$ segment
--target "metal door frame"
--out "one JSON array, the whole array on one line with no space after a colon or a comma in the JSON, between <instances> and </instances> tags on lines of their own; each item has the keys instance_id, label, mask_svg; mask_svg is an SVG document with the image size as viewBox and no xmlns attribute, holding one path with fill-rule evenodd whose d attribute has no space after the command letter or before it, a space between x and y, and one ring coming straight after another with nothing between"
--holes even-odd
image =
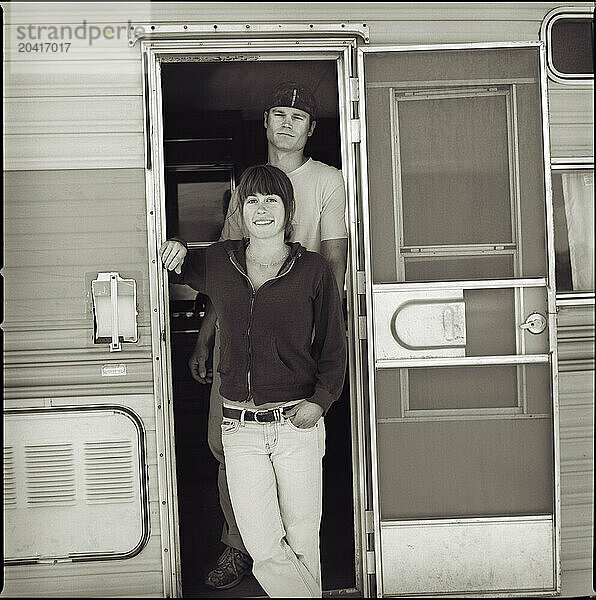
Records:
<instances>
[{"instance_id":1,"label":"metal door frame","mask_svg":"<svg viewBox=\"0 0 596 600\"><path fill-rule=\"evenodd\" d=\"M364 277L364 292L366 299L366 336L369 340L367 361L368 371L369 422L371 442L371 470L373 514L374 546L375 552L376 596L383 597L380 503L378 484L378 460L375 400L375 363L372 345L374 339L372 266L370 230L371 224L369 208L367 139L366 124L366 91L364 58L366 54L386 52L460 50L512 48L528 48L535 47L539 49L542 123L543 155L546 204L547 258L547 276L546 281L552 390L553 460L554 475L553 490L554 495L553 518L553 550L555 594L560 592L561 571L560 558L560 467L557 351L554 240L550 152L547 99L546 53L544 42L505 42L501 43L477 43L359 47L358 52L358 69L361 131L360 164L361 181L359 191L361 195L363 223ZM541 595L545 592L524 592L497 594L485 594L488 596ZM491 287L512 286L512 280L494 280ZM444 288L449 286L449 282L429 285ZM471 592L465 596L478 597L478 593ZM414 366L417 362L412 362L405 366ZM436 359L435 364L440 364L442 359ZM467 282L474 286L479 282ZM398 284L413 286L418 284Z\"/></svg>"},{"instance_id":2,"label":"metal door frame","mask_svg":"<svg viewBox=\"0 0 596 600\"><path fill-rule=\"evenodd\" d=\"M213 26L194 26L204 38L188 40L180 36L185 26L156 27L156 39L152 39L149 25L137 26L130 30L144 29L141 51L143 57L147 217L149 252L149 273L154 384L157 430L159 504L162 544L164 595L179 597L182 591L174 436L174 419L172 401L172 373L170 347L169 296L166 276L161 266L158 251L166 232L161 69L161 62L194 62L202 56L209 56L210 61L241 60L248 55L259 60L335 60L337 67L338 98L342 168L346 189L350 243L356 239L358 223L356 204L355 144L359 142L358 128L354 126L354 95L357 91L352 76L357 35L368 41L367 29L334 24L327 33L343 37L221 38L213 35ZM353 250L349 254L347 273L348 330L354 519L355 569L356 587L342 592L362 592L365 597L370 593L366 575L367 552L361 548L366 544L367 470L366 465L364 399L360 375L362 367L354 340L358 338L357 304L357 258ZM218 24L218 34L236 35L253 33L234 25ZM303 24L282 32L284 36L314 33ZM254 28L261 35L273 32L280 35L277 25ZM324 31L325 27L319 23L316 30ZM173 39L159 39L165 33Z\"/></svg>"}]
</instances>

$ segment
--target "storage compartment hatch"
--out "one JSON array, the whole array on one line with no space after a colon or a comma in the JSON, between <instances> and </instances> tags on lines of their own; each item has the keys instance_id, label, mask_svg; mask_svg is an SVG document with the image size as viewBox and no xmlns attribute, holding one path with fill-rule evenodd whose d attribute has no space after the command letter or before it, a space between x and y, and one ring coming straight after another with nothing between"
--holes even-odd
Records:
<instances>
[{"instance_id":1,"label":"storage compartment hatch","mask_svg":"<svg viewBox=\"0 0 596 600\"><path fill-rule=\"evenodd\" d=\"M140 551L149 535L145 468L144 438L141 422L126 409L102 408L89 409L45 409L34 411L5 412L4 472L5 563L12 564L64 560L86 560L112 558L127 558Z\"/></svg>"}]
</instances>

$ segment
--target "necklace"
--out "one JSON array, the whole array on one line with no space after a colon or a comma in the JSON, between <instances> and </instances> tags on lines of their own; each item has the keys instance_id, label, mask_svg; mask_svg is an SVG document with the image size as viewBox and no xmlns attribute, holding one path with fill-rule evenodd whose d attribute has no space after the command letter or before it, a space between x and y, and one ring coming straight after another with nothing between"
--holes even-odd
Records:
<instances>
[{"instance_id":1,"label":"necklace","mask_svg":"<svg viewBox=\"0 0 596 600\"><path fill-rule=\"evenodd\" d=\"M289 253L289 249L285 246L282 257L274 262L263 263L256 259L249 253L249 249L247 247L246 255L247 259L252 263L259 266L261 268L267 268L279 265L285 261Z\"/></svg>"}]
</instances>

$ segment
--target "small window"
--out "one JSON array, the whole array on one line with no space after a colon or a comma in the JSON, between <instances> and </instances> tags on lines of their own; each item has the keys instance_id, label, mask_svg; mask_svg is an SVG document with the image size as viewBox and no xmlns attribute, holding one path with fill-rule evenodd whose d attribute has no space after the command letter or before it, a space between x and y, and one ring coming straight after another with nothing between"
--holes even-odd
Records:
<instances>
[{"instance_id":1,"label":"small window","mask_svg":"<svg viewBox=\"0 0 596 600\"><path fill-rule=\"evenodd\" d=\"M594 292L594 168L563 168L554 170L552 175L555 239L556 283L558 292Z\"/></svg>"},{"instance_id":2,"label":"small window","mask_svg":"<svg viewBox=\"0 0 596 600\"><path fill-rule=\"evenodd\" d=\"M551 78L560 82L592 81L594 72L593 51L594 34L593 21L593 12L589 9L580 9L560 8L548 14L542 26L541 39L546 41L548 67Z\"/></svg>"},{"instance_id":3,"label":"small window","mask_svg":"<svg viewBox=\"0 0 596 600\"><path fill-rule=\"evenodd\" d=\"M234 173L231 165L171 167L166 171L168 226L168 237L178 236L187 241L190 247L207 245L218 240L234 186Z\"/></svg>"}]
</instances>

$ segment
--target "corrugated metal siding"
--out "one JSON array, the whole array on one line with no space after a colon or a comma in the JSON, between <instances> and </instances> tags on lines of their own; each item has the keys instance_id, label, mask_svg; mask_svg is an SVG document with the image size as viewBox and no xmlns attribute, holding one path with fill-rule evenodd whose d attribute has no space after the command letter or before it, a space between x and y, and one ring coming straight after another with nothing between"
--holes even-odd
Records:
<instances>
[{"instance_id":1,"label":"corrugated metal siding","mask_svg":"<svg viewBox=\"0 0 596 600\"><path fill-rule=\"evenodd\" d=\"M5 396L9 405L41 405L49 399L70 395L78 405L92 394L152 394L144 180L141 65L138 47L129 48L126 40L73 41L70 53L46 55L15 52L19 24L127 26L129 21L277 22L354 21L369 24L372 44L391 44L537 40L543 16L561 3L435 3L285 3L281 19L279 5L271 3L9 3L5 4L5 168L5 199L6 355ZM560 314L562 495L563 499L563 592L567 595L586 594L591 580L590 537L593 500L591 447L593 414L593 311L591 335L572 336L568 318L582 328L585 316L569 311ZM161 595L162 589L154 407L149 395L141 415L147 429L152 532L149 546L134 560L96 564L15 567L6 571L4 595L83 596L96 589L104 596ZM88 274L115 269L138 280L140 341L116 356L91 343L92 324L88 294ZM551 112L552 154L556 158L593 156L593 89L548 83ZM129 376L101 378L101 364L127 363ZM586 360L586 347L592 343L592 355ZM592 2L574 2L575 6L592 6Z\"/></svg>"},{"instance_id":2,"label":"corrugated metal siding","mask_svg":"<svg viewBox=\"0 0 596 600\"><path fill-rule=\"evenodd\" d=\"M5 307L5 320L12 330L17 324L48 323L71 320L84 323L92 329L92 319L89 281L100 271L118 270L121 275L134 276L138 284L139 324L149 325L148 271L144 174L142 170L98 169L82 171L64 170L6 172L5 177L5 265L4 272L6 292ZM135 348L150 348L150 339L144 338ZM48 339L48 346L52 348L52 340ZM87 160L94 158L91 151Z\"/></svg>"},{"instance_id":3,"label":"corrugated metal siding","mask_svg":"<svg viewBox=\"0 0 596 600\"><path fill-rule=\"evenodd\" d=\"M119 60L117 69L113 68L111 62L73 62L65 63L41 57L37 60L16 60L10 63L5 63L5 86L4 93L5 99L14 98L21 100L42 96L47 97L59 97L67 102L72 98L97 98L99 102L103 96L140 96L141 64L138 57L128 60Z\"/></svg>"},{"instance_id":4,"label":"corrugated metal siding","mask_svg":"<svg viewBox=\"0 0 596 600\"><path fill-rule=\"evenodd\" d=\"M138 96L124 97L115 96L107 103L103 97L82 97L6 98L5 103L5 134L76 134L80 132L97 133L137 133L143 130L142 113L142 98Z\"/></svg>"},{"instance_id":5,"label":"corrugated metal siding","mask_svg":"<svg viewBox=\"0 0 596 600\"><path fill-rule=\"evenodd\" d=\"M551 81L549 84L549 111L553 120L557 123L564 125L572 125L579 124L590 125L594 122L593 107L593 87L588 85L570 84L563 84Z\"/></svg>"},{"instance_id":6,"label":"corrugated metal siding","mask_svg":"<svg viewBox=\"0 0 596 600\"><path fill-rule=\"evenodd\" d=\"M113 3L109 10L96 3L68 6L59 5L51 13L42 5L6 5L5 57L7 136L5 163L8 169L46 169L143 168L143 150L140 61L137 47L130 48L123 31L119 39L73 40L69 52L46 55L17 52L22 23L77 27L85 21L88 26L122 28L130 22L193 20L206 22L231 20L253 22L264 20L276 22L337 21L365 22L370 27L371 44L422 44L468 42L537 40L543 16L558 3L519 3L513 10L509 3L470 3L465 7L451 3L448 9L442 3L376 3L370 6L353 4L320 4L316 7L302 3L285 3L283 19L273 4L227 4L225 9L216 3L186 3L174 5L159 3L128 5ZM593 156L593 87L566 85L549 82L549 100L551 107L552 157L559 158ZM582 2L574 6L592 6Z\"/></svg>"},{"instance_id":7,"label":"corrugated metal siding","mask_svg":"<svg viewBox=\"0 0 596 600\"><path fill-rule=\"evenodd\" d=\"M5 567L3 595L16 597L163 596L161 514L150 319L143 134L141 65L138 48L98 40L91 47L84 41L73 43L72 52L59 54L18 53L6 35L17 35L10 27L5 32L5 238L4 394L6 406L13 408L63 404L80 406L105 402L131 407L141 418L145 427L149 489L150 540L137 557L125 560ZM137 282L139 342L124 345L121 353L109 353L107 344L94 345L90 283L99 271L115 271ZM30 24L43 4L8 8L16 24ZM103 365L126 364L126 376L102 377ZM71 12L51 21L59 23L82 23L84 17ZM109 19L110 8L103 6L104 19Z\"/></svg>"},{"instance_id":8,"label":"corrugated metal siding","mask_svg":"<svg viewBox=\"0 0 596 600\"><path fill-rule=\"evenodd\" d=\"M594 157L594 86L563 84L549 81L548 86L549 112L551 140L551 157L557 159L573 159L581 157Z\"/></svg>"},{"instance_id":9,"label":"corrugated metal siding","mask_svg":"<svg viewBox=\"0 0 596 600\"><path fill-rule=\"evenodd\" d=\"M588 596L593 592L592 573L593 569L594 493L594 307L561 307L558 314L559 350L559 377L561 480L561 523L562 595L570 597Z\"/></svg>"}]
</instances>

